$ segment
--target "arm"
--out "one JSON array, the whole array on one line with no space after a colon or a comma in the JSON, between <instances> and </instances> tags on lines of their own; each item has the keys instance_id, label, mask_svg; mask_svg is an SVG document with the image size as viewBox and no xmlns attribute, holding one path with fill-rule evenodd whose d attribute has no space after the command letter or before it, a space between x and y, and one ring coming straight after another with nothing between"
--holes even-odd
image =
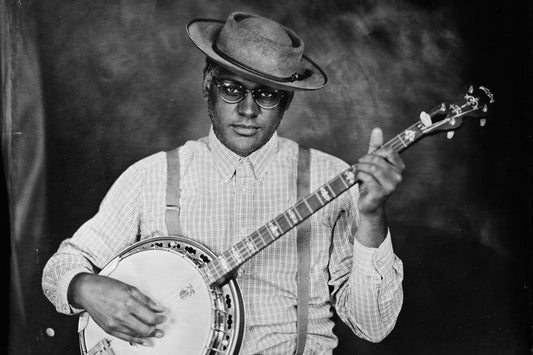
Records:
<instances>
[{"instance_id":1,"label":"arm","mask_svg":"<svg viewBox=\"0 0 533 355\"><path fill-rule=\"evenodd\" d=\"M401 261L394 255L384 210L385 201L401 180L401 173L404 167L403 163L396 152L377 149L382 143L381 131L374 130L370 140L370 154L360 159L358 165L360 185L358 190L352 189L333 231L333 246L330 266L333 301L340 317L359 336L370 341L380 341L393 329L403 301L403 293L401 285L403 277L403 269Z\"/></svg>"},{"instance_id":2,"label":"arm","mask_svg":"<svg viewBox=\"0 0 533 355\"><path fill-rule=\"evenodd\" d=\"M158 313L163 312L162 308L136 289L117 280L95 274L100 269L126 246L136 241L142 205L143 171L138 165L134 165L124 172L113 185L102 202L96 215L79 228L73 237L62 242L58 250L47 263L43 272L42 285L44 293L60 313L73 314L86 310L100 327L110 334L124 340L147 345L151 345L151 340L145 337L164 335L154 327L163 321L164 317Z\"/></svg>"}]
</instances>

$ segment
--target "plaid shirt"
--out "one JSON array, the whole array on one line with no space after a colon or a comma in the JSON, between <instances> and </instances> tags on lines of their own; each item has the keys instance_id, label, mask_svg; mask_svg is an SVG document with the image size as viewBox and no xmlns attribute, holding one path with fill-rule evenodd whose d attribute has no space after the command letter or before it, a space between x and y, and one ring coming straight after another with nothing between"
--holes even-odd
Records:
<instances>
[{"instance_id":1,"label":"plaid shirt","mask_svg":"<svg viewBox=\"0 0 533 355\"><path fill-rule=\"evenodd\" d=\"M403 268L401 260L394 255L390 236L377 248L367 248L357 241L358 189L353 187L311 217L311 262L308 333L305 354L330 354L338 341L333 332L331 304L342 319L358 336L371 341L380 341L394 328L403 300L402 284ZM296 203L297 147L295 142L274 135L266 145L246 158L239 157L224 146L211 131L209 136L196 141L190 141L180 148L181 226L185 236L195 239L219 254ZM80 227L73 237L62 242L56 254L48 261L43 274L43 291L60 313L75 314L81 311L70 306L67 300L67 287L76 274L101 268L126 246L136 241L139 229L144 239L156 231L167 234L165 219L166 175L166 154L159 152L134 164L119 177L102 202L96 215ZM246 312L246 328L241 354L289 354L294 352L296 336L296 233L294 229L245 263L240 269L237 279L243 295ZM310 187L313 191L348 167L346 163L328 154L311 149Z\"/></svg>"}]
</instances>

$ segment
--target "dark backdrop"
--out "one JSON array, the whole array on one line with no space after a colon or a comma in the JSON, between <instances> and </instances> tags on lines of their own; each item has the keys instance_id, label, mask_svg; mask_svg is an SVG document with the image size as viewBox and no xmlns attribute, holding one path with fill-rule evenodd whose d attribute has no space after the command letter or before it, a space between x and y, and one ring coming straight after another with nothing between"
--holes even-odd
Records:
<instances>
[{"instance_id":1,"label":"dark backdrop","mask_svg":"<svg viewBox=\"0 0 533 355\"><path fill-rule=\"evenodd\" d=\"M342 340L336 353L395 354L527 354L531 348L530 284L528 280L530 264L531 139L526 99L532 94L526 85L531 61L531 9L525 2L447 1L363 1L323 0L280 2L254 1L68 1L46 0L38 2L7 2L17 29L35 43L33 67L41 80L43 116L32 115L43 122L37 134L44 142L27 139L25 146L39 143L43 152L40 184L45 189L38 199L43 205L38 236L12 232L12 286L11 310L8 354L77 354L76 318L57 314L42 295L40 285L41 268L60 243L94 213L108 188L123 170L138 159L161 150L166 150L207 134L209 124L201 91L201 74L204 58L186 37L185 24L194 17L224 18L237 8L271 17L298 31L305 40L307 53L328 72L329 86L317 92L298 93L281 126L279 134L353 162L366 152L370 130L379 125L389 139L416 121L421 110L426 110L443 101L454 101L471 83L491 88L496 98L485 127L469 119L450 141L443 135L426 138L402 155L408 167L402 184L389 202L388 211L395 250L405 264L405 303L394 332L380 344L371 344L353 337L340 322L335 329ZM14 214L10 222L27 226L36 220ZM23 166L29 156L3 157ZM22 201L22 194L10 190L11 203ZM54 336L46 335L46 328L54 329Z\"/></svg>"}]
</instances>

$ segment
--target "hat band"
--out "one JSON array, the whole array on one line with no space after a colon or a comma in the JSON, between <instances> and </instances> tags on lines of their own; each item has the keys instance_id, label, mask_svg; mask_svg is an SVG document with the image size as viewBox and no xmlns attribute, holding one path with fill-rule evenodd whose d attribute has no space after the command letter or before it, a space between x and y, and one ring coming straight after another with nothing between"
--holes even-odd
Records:
<instances>
[{"instance_id":1,"label":"hat band","mask_svg":"<svg viewBox=\"0 0 533 355\"><path fill-rule=\"evenodd\" d=\"M263 77L267 79L276 81L281 82L291 82L300 81L305 79L309 77L313 74L310 69L306 69L303 74L295 73L288 77L279 77L262 72L247 65L231 57L218 49L215 42L212 46L213 50L224 59L235 65L252 73Z\"/></svg>"}]
</instances>

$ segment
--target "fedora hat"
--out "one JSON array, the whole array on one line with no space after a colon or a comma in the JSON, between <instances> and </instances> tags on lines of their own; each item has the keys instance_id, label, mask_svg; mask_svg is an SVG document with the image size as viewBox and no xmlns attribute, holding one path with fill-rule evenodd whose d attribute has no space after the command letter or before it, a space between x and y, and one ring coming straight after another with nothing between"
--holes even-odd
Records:
<instances>
[{"instance_id":1,"label":"fedora hat","mask_svg":"<svg viewBox=\"0 0 533 355\"><path fill-rule=\"evenodd\" d=\"M188 23L186 27L187 33L192 42L207 56L225 68L245 78L274 88L291 91L300 90L315 90L324 87L327 82L327 77L323 70L304 54L304 42L294 31L278 23L267 18L244 12L232 12L225 21L210 19L195 19Z\"/></svg>"}]
</instances>

